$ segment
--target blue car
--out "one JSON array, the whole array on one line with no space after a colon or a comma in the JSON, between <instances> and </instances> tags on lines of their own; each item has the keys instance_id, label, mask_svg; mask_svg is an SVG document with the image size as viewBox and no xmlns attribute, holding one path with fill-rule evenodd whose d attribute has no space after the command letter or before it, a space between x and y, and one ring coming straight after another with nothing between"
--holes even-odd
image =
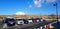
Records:
<instances>
[{"instance_id":1,"label":"blue car","mask_svg":"<svg viewBox=\"0 0 60 29\"><path fill-rule=\"evenodd\" d=\"M15 25L15 20L12 18L6 18L6 20L5 18L3 22L7 24L8 26L12 26Z\"/></svg>"}]
</instances>

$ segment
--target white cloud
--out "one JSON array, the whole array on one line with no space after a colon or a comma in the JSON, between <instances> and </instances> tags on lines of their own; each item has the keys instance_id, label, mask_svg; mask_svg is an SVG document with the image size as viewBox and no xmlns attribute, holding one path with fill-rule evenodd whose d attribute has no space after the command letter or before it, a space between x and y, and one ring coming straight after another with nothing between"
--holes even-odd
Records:
<instances>
[{"instance_id":1,"label":"white cloud","mask_svg":"<svg viewBox=\"0 0 60 29\"><path fill-rule=\"evenodd\" d=\"M56 1L57 0L33 0L35 6L38 7L42 7L42 3L52 3Z\"/></svg>"},{"instance_id":2,"label":"white cloud","mask_svg":"<svg viewBox=\"0 0 60 29\"><path fill-rule=\"evenodd\" d=\"M43 2L45 1L43 0L33 0L36 7L41 7Z\"/></svg>"},{"instance_id":3,"label":"white cloud","mask_svg":"<svg viewBox=\"0 0 60 29\"><path fill-rule=\"evenodd\" d=\"M46 0L47 3L52 3L56 1L57 0Z\"/></svg>"},{"instance_id":4,"label":"white cloud","mask_svg":"<svg viewBox=\"0 0 60 29\"><path fill-rule=\"evenodd\" d=\"M15 14L17 15L25 15L25 13L20 11Z\"/></svg>"}]
</instances>

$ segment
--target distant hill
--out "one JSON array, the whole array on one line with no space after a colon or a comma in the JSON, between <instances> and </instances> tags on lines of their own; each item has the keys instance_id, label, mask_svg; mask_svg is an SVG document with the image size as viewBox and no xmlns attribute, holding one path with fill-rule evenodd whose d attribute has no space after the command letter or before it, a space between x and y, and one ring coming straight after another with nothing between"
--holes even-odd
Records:
<instances>
[{"instance_id":1,"label":"distant hill","mask_svg":"<svg viewBox=\"0 0 60 29\"><path fill-rule=\"evenodd\" d=\"M56 15L0 15L0 19L3 19L9 16L15 18L39 18L50 19L56 19ZM58 17L60 20L60 15Z\"/></svg>"}]
</instances>

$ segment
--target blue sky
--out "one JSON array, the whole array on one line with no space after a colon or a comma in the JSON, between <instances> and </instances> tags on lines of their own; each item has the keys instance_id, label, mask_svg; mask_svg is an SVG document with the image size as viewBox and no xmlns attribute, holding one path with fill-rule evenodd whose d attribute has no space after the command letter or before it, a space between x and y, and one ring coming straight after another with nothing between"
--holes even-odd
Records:
<instances>
[{"instance_id":1,"label":"blue sky","mask_svg":"<svg viewBox=\"0 0 60 29\"><path fill-rule=\"evenodd\" d=\"M54 5L53 7L53 3L56 2L58 3L58 12L60 15L60 0L50 0L52 1L48 0L0 0L0 15L3 14L3 15L8 14L14 14L21 11L22 12L26 13L27 14L45 14L43 15L50 14L56 14L55 7Z\"/></svg>"}]
</instances>

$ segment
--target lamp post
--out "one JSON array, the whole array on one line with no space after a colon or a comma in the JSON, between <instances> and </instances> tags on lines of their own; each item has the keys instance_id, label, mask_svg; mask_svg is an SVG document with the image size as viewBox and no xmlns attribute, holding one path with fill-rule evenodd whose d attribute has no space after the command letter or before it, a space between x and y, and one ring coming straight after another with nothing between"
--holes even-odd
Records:
<instances>
[{"instance_id":1,"label":"lamp post","mask_svg":"<svg viewBox=\"0 0 60 29\"><path fill-rule=\"evenodd\" d=\"M57 23L58 25L58 8L57 10L58 5L55 1L54 7L55 5L56 11L56 15Z\"/></svg>"}]
</instances>

